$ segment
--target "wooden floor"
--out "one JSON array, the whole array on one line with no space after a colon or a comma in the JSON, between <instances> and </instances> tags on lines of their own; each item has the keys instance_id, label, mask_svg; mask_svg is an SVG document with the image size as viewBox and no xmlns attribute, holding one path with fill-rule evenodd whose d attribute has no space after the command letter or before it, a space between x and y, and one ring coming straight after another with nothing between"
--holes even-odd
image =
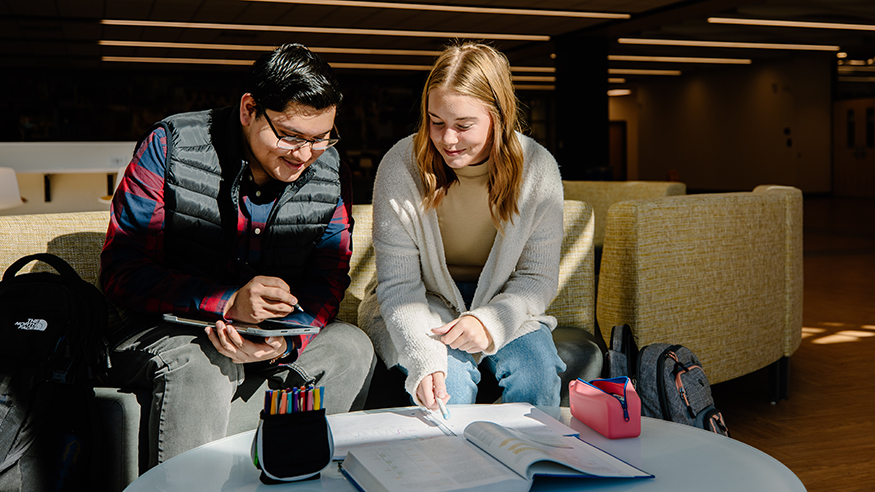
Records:
<instances>
[{"instance_id":1,"label":"wooden floor","mask_svg":"<svg viewBox=\"0 0 875 492\"><path fill-rule=\"evenodd\" d=\"M804 304L802 345L791 358L790 399L773 406L768 402L766 370L713 386L715 402L724 415L733 437L765 452L782 462L796 474L810 492L875 491L875 200L856 199L805 198L804 211Z\"/></svg>"}]
</instances>

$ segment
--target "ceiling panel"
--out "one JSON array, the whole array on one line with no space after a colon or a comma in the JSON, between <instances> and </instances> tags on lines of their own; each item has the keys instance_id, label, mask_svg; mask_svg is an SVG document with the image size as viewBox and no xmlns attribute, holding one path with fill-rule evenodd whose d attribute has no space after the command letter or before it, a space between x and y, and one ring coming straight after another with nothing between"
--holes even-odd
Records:
<instances>
[{"instance_id":1,"label":"ceiling panel","mask_svg":"<svg viewBox=\"0 0 875 492\"><path fill-rule=\"evenodd\" d=\"M152 70L156 64L123 64L101 61L101 56L124 56L251 60L258 56L258 51L216 50L99 46L98 40L106 40L257 45L272 46L292 41L315 47L335 47L438 50L450 40L428 36L413 37L352 34L297 33L239 30L230 27L218 29L184 29L165 27L112 26L98 24L101 19L165 21L352 29L417 30L439 32L525 34L549 35L551 42L496 40L491 42L508 55L513 65L552 66L553 39L569 34L608 36L610 53L661 56L750 57L754 62L788 55L787 51L660 47L616 44L617 36L704 40L840 45L850 56L865 59L875 57L875 32L792 28L756 27L711 24L706 21L709 15L875 24L875 0L706 0L694 1L654 0L542 0L533 6L530 0L443 0L447 5L632 13L630 20L615 20L517 15L505 15L342 7L233 0L30 0L0 3L0 60L5 66L118 67ZM328 61L394 64L429 64L431 57L409 56L323 54ZM658 67L656 62L610 62L612 67ZM685 71L707 67L686 65ZM176 69L179 65L167 65L163 68Z\"/></svg>"},{"instance_id":2,"label":"ceiling panel","mask_svg":"<svg viewBox=\"0 0 875 492\"><path fill-rule=\"evenodd\" d=\"M114 19L148 19L152 10L154 9L154 1L145 0L139 1L126 0L110 1L102 2L104 1L95 0L89 3L100 4L104 9L103 18ZM185 0L181 0L180 4L185 3ZM82 0L87 2L90 0Z\"/></svg>"}]
</instances>

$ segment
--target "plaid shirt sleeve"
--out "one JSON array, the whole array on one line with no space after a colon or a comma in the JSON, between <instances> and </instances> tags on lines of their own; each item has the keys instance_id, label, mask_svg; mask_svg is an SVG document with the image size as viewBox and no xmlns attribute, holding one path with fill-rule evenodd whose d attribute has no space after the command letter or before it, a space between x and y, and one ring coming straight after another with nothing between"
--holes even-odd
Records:
<instances>
[{"instance_id":1,"label":"plaid shirt sleeve","mask_svg":"<svg viewBox=\"0 0 875 492\"><path fill-rule=\"evenodd\" d=\"M166 167L166 136L163 128L157 128L138 147L113 199L110 223L101 256L100 283L108 299L115 305L142 312L157 313L171 312L180 315L205 314L220 318L227 302L237 287L217 284L209 279L185 275L166 266L164 254L164 179Z\"/></svg>"},{"instance_id":2,"label":"plaid shirt sleeve","mask_svg":"<svg viewBox=\"0 0 875 492\"><path fill-rule=\"evenodd\" d=\"M345 292L350 283L349 273L352 243L351 239L354 222L351 214L352 204L352 189L350 172L346 164L341 164L341 195L329 224L310 256L307 268L301 277L306 281L297 282L299 291L293 293L306 313L293 314L285 318L304 324L323 327L332 322L337 314ZM302 335L296 345L296 349L300 354L314 335Z\"/></svg>"}]
</instances>

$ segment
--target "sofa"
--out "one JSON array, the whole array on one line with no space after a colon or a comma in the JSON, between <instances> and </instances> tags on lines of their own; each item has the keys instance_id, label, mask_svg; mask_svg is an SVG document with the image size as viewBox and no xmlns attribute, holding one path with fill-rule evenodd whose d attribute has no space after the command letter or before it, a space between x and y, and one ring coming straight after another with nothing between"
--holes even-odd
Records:
<instances>
[{"instance_id":1,"label":"sofa","mask_svg":"<svg viewBox=\"0 0 875 492\"><path fill-rule=\"evenodd\" d=\"M597 290L597 321L604 336L608 338L610 327L620 324L629 324L639 347L656 342L685 345L698 355L712 385L769 367L771 401L776 402L788 398L789 359L801 343L803 279L802 239L802 193L798 188L765 185L748 192L699 194L625 201L612 205L606 217L604 244Z\"/></svg>"},{"instance_id":2,"label":"sofa","mask_svg":"<svg viewBox=\"0 0 875 492\"><path fill-rule=\"evenodd\" d=\"M686 185L680 182L658 181L573 181L565 180L563 183L565 199L582 201L591 205L594 213L595 224L593 241L596 248L601 250L604 241L608 210L615 203L623 201L681 195L686 194Z\"/></svg>"},{"instance_id":3,"label":"sofa","mask_svg":"<svg viewBox=\"0 0 875 492\"><path fill-rule=\"evenodd\" d=\"M587 203L566 199L564 207L564 223L559 292L547 311L560 321L554 336L560 355L568 366L563 378L563 401L567 406L567 383L578 377L589 379L600 376L602 365L599 347L592 335L595 323L593 260L593 210ZM0 272L22 256L39 252L48 252L63 258L87 281L97 284L100 252L109 220L109 212L77 212L73 213L0 216ZM93 490L120 491L145 471L147 466L146 413L150 400L150 392L123 388L100 388L95 389L98 419L94 437L98 454L92 474ZM357 324L357 309L366 285L375 272L374 253L370 238L372 217L370 205L354 205L352 214L355 221L350 275L352 280L338 314L338 319ZM263 399L258 389L265 387L257 381L248 381L233 402L228 435L256 428ZM391 379L397 375L382 366L380 374L374 377L367 405L372 408L409 404L402 386ZM22 269L22 273L29 271L52 271L50 266L34 262Z\"/></svg>"}]
</instances>

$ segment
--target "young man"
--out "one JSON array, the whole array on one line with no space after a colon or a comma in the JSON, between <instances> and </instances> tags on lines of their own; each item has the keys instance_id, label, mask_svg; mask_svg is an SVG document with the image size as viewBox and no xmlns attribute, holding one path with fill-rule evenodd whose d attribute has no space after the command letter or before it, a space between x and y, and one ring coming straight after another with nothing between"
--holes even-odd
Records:
<instances>
[{"instance_id":1,"label":"young man","mask_svg":"<svg viewBox=\"0 0 875 492\"><path fill-rule=\"evenodd\" d=\"M231 402L245 378L249 388L267 378L274 389L313 384L325 387L327 412L333 413L362 408L375 361L369 338L355 326L334 320L347 285L352 232L350 172L332 147L339 139L333 121L342 97L329 64L299 44L287 44L259 58L252 66L248 86L237 107L174 115L163 120L142 138L113 200L111 220L101 258L101 286L119 315L110 320L109 340L113 348L109 383L123 387L146 387L153 393L149 415L150 466L225 435ZM259 338L240 335L233 322L256 323L279 317L322 328L320 334ZM198 328L161 321L163 313L216 320L214 328Z\"/></svg>"}]
</instances>

